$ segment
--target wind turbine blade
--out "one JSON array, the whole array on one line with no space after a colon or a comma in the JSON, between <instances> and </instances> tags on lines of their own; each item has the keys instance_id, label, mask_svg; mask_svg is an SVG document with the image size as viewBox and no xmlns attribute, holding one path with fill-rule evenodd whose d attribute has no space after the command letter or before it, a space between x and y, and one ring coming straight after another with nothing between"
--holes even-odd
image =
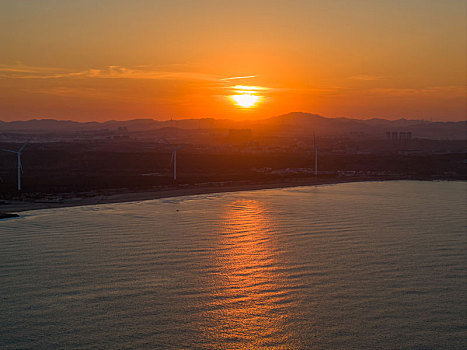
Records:
<instances>
[{"instance_id":1,"label":"wind turbine blade","mask_svg":"<svg viewBox=\"0 0 467 350\"><path fill-rule=\"evenodd\" d=\"M16 151L4 149L0 149L2 151L13 153L18 153Z\"/></svg>"},{"instance_id":2,"label":"wind turbine blade","mask_svg":"<svg viewBox=\"0 0 467 350\"><path fill-rule=\"evenodd\" d=\"M172 143L171 143L167 140L165 138L161 139L167 144L173 146Z\"/></svg>"},{"instance_id":3,"label":"wind turbine blade","mask_svg":"<svg viewBox=\"0 0 467 350\"><path fill-rule=\"evenodd\" d=\"M30 140L26 141L23 145L18 151L19 152L21 152L26 146L29 142L29 141Z\"/></svg>"},{"instance_id":4,"label":"wind turbine blade","mask_svg":"<svg viewBox=\"0 0 467 350\"><path fill-rule=\"evenodd\" d=\"M171 156L170 167L172 167L174 161L175 151L173 151Z\"/></svg>"}]
</instances>

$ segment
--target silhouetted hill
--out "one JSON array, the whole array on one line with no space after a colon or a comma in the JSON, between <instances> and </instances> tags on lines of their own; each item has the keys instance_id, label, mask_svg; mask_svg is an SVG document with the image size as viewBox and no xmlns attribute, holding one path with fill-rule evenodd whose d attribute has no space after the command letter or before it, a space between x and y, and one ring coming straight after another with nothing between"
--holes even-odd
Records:
<instances>
[{"instance_id":1,"label":"silhouetted hill","mask_svg":"<svg viewBox=\"0 0 467 350\"><path fill-rule=\"evenodd\" d=\"M36 119L25 121L0 122L0 133L58 134L100 132L122 130L130 132L147 132L153 130L165 128L192 129L213 129L250 128L257 134L276 136L303 136L315 133L320 136L329 135L341 135L353 133L358 133L367 137L378 138L384 138L386 132L412 132L413 137L420 138L463 140L467 139L467 121L455 122L433 122L421 120L413 120L401 119L397 120L375 119L366 120L347 118L329 118L314 114L297 112L287 114L256 121L238 121L223 119L204 118L200 119L186 119L159 121L151 119L137 119L125 121L85 122L68 121L49 119Z\"/></svg>"},{"instance_id":2,"label":"silhouetted hill","mask_svg":"<svg viewBox=\"0 0 467 350\"><path fill-rule=\"evenodd\" d=\"M421 120L412 120L402 119L396 120L374 119L366 120L346 118L327 118L319 115L299 112L291 113L266 119L257 123L265 132L272 132L287 135L306 135L314 132L320 135L339 135L353 133L362 133L370 137L384 138L387 131L392 132L412 132L413 137L435 139L448 139L463 140L467 139L467 121L455 122L433 122Z\"/></svg>"},{"instance_id":3,"label":"silhouetted hill","mask_svg":"<svg viewBox=\"0 0 467 350\"><path fill-rule=\"evenodd\" d=\"M185 129L197 129L226 128L231 127L237 124L237 122L230 120L215 119L209 118L203 118L199 119L188 119L160 121L152 119L136 119L124 121L120 121L112 120L104 122L79 122L68 120L42 119L34 119L26 121L16 121L8 122L0 121L0 132L21 132L40 133L81 132L85 131L114 130L120 128L125 128L129 131L133 132L138 131L145 131L162 128L173 127Z\"/></svg>"}]
</instances>

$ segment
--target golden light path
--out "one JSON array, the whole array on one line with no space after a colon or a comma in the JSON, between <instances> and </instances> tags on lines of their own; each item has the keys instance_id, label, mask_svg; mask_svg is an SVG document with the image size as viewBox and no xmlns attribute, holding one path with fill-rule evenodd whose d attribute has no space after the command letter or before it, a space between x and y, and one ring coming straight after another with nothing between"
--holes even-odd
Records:
<instances>
[{"instance_id":1,"label":"golden light path","mask_svg":"<svg viewBox=\"0 0 467 350\"><path fill-rule=\"evenodd\" d=\"M291 336L290 331L285 331L288 323L288 315L287 311L292 302L288 280L283 274L280 267L285 263L282 258L275 233L276 222L265 205L260 201L249 199L240 199L231 203L226 207L224 224L219 236L219 244L214 258L219 268L219 274L216 283L216 294L204 318L210 321L210 326L206 331L212 339L213 344L225 344L237 338L238 346L234 349L263 349L280 350L285 348L279 344L285 344Z\"/></svg>"},{"instance_id":2,"label":"golden light path","mask_svg":"<svg viewBox=\"0 0 467 350\"><path fill-rule=\"evenodd\" d=\"M267 90L267 88L256 86L237 85L232 88L236 94L228 96L238 107L247 109L256 107L265 97L257 94L261 91Z\"/></svg>"}]
</instances>

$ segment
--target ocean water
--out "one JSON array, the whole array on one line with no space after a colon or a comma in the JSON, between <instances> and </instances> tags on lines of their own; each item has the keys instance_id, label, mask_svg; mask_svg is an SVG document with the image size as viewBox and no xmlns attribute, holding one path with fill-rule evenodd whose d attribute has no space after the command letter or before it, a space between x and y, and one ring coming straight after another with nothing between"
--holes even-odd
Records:
<instances>
[{"instance_id":1,"label":"ocean water","mask_svg":"<svg viewBox=\"0 0 467 350\"><path fill-rule=\"evenodd\" d=\"M0 348L5 349L291 349L467 349L467 182L438 182L394 181L344 184L191 196L130 203L101 205L25 212L23 217L0 222Z\"/></svg>"}]
</instances>

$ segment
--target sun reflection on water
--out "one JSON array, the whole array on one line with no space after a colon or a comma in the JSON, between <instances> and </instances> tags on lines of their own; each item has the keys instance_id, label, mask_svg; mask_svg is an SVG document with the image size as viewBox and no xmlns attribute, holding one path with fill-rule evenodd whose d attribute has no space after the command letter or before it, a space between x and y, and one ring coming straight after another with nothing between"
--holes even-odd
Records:
<instances>
[{"instance_id":1,"label":"sun reflection on water","mask_svg":"<svg viewBox=\"0 0 467 350\"><path fill-rule=\"evenodd\" d=\"M279 260L278 251L274 241L274 222L260 202L253 200L240 200L231 204L225 214L225 224L219 244L216 260L219 267L219 277L217 293L207 315L211 322L210 336L215 338L215 343L237 343L241 349L254 348L282 349L285 343L290 346L290 332L285 331L285 326L290 300L289 289L279 271Z\"/></svg>"}]
</instances>

